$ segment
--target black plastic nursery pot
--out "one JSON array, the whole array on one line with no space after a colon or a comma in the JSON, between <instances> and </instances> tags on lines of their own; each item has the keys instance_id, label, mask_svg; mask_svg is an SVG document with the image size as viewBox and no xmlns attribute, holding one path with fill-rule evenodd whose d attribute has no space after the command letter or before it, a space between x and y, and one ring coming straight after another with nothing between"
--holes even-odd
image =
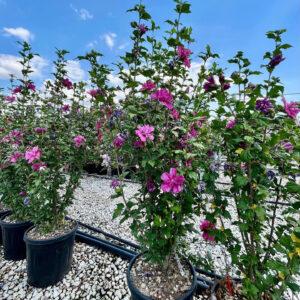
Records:
<instances>
[{"instance_id":1,"label":"black plastic nursery pot","mask_svg":"<svg viewBox=\"0 0 300 300\"><path fill-rule=\"evenodd\" d=\"M134 285L131 280L130 275L131 270L136 260L143 253L140 253L131 260L128 267L126 275L127 279L128 286L130 290L132 298L130 299L135 300L153 300L153 299L141 293ZM189 263L189 266L193 275L193 282L192 286L184 295L180 297L175 299L176 300L192 300L195 292L197 288L197 278L195 270L193 266Z\"/></svg>"},{"instance_id":2,"label":"black plastic nursery pot","mask_svg":"<svg viewBox=\"0 0 300 300\"><path fill-rule=\"evenodd\" d=\"M2 240L4 256L4 259L9 260L17 261L18 260L22 260L26 258L26 248L25 244L23 240L24 233L28 228L32 226L31 222L10 223L3 221L5 217L11 214L11 212L7 212L7 213L1 216L0 223L2 234Z\"/></svg>"},{"instance_id":3,"label":"black plastic nursery pot","mask_svg":"<svg viewBox=\"0 0 300 300\"><path fill-rule=\"evenodd\" d=\"M71 267L74 242L76 232L79 224L76 221L74 228L68 233L56 238L41 240L32 239L28 237L28 233L33 227L29 228L24 235L24 240L26 244L27 256L27 266L28 284L32 286L41 288L56 284L58 282L70 271Z\"/></svg>"},{"instance_id":4,"label":"black plastic nursery pot","mask_svg":"<svg viewBox=\"0 0 300 300\"><path fill-rule=\"evenodd\" d=\"M3 211L5 210L1 211L0 212L0 218L4 215L8 213L10 211L7 210ZM2 245L2 230L0 225L0 245Z\"/></svg>"}]
</instances>

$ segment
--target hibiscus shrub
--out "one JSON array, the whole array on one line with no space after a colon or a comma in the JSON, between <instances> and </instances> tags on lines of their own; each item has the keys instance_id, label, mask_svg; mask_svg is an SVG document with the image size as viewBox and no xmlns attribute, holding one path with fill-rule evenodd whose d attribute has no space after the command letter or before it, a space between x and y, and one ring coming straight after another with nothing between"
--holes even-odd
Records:
<instances>
[{"instance_id":1,"label":"hibiscus shrub","mask_svg":"<svg viewBox=\"0 0 300 300\"><path fill-rule=\"evenodd\" d=\"M199 192L197 188L200 162L199 155L204 147L203 143L206 135L205 121L208 116L205 110L199 111L200 103L195 103L191 93L197 93L198 86L189 78L190 57L191 51L185 47L193 41L191 37L191 29L180 25L180 20L183 14L189 13L190 4L177 0L175 10L179 16L174 21L168 20L172 27L166 44L157 41L152 35L156 33L158 28L143 5L137 5L129 11L137 12L139 17L138 22L130 22L133 29L132 38L134 46L131 52L127 52L122 58L123 62L119 64L119 77L124 81L118 92L123 96L121 101L111 106L111 118L106 119L102 126L104 146L109 156L111 165L118 169L119 179L114 179L111 186L115 188L114 197L122 197L125 202L118 205L113 217L122 216L121 222L131 218L131 229L141 246L147 259L160 263L167 269L169 260L184 243L182 238L193 229L193 216L197 211L196 206ZM123 190L125 185L123 178L128 175L140 182L140 187L131 199L126 198Z\"/></svg>"},{"instance_id":2,"label":"hibiscus shrub","mask_svg":"<svg viewBox=\"0 0 300 300\"><path fill-rule=\"evenodd\" d=\"M5 163L1 170L1 188L5 205L12 210L14 218L18 220L27 219L33 222L42 233L54 230L63 223L67 207L71 204L75 189L79 184L82 166L87 159L89 153L87 149L88 137L83 135L89 131L84 128L83 118L86 113L85 108L80 105L83 87L82 83L74 84L67 78L65 54L68 52L64 50L57 50L58 59L55 63L56 69L55 80L47 82L46 97L40 97L37 93L34 85L25 75L18 87L13 90L14 101L7 108L6 117L14 114L13 119L4 128L1 154L5 153L1 161ZM29 48L23 50L26 69L22 72L26 75L30 73L30 60L33 56ZM66 91L73 89L73 98L67 97ZM30 47L25 43L23 48ZM5 134L7 129L11 134ZM88 136L93 140L95 137Z\"/></svg>"},{"instance_id":3,"label":"hibiscus shrub","mask_svg":"<svg viewBox=\"0 0 300 300\"><path fill-rule=\"evenodd\" d=\"M296 274L300 275L300 225L299 217L300 199L300 186L296 179L299 172L299 129L295 123L296 117L300 110L298 102L288 102L283 98L284 88L277 77L272 76L277 66L284 60L282 50L291 47L281 42L281 35L286 30L268 31L267 36L275 41L275 49L271 52L267 52L264 57L268 62L262 66L269 77L263 83L255 85L248 80L252 77L263 73L249 70L250 61L240 52L228 62L237 66L237 71L232 74L230 79L237 88L238 92L236 96L230 95L225 87L226 82L222 69L215 64L208 72L208 79L204 82L202 98L209 102L216 102L215 115L211 122L212 134L211 159L206 165L202 180L204 184L203 197L208 203L204 212L207 220L201 224L204 239L223 244L231 256L231 263L236 269L238 275L242 275L243 293L248 299L280 299L287 287L293 291L299 291ZM226 180L231 186L226 190L217 183ZM279 104L276 99L281 96L283 101ZM289 206L282 206L280 202L285 202ZM232 227L240 234L233 232ZM218 84L215 78L219 77ZM218 159L217 153L221 154ZM206 198L205 194L211 196Z\"/></svg>"}]
</instances>

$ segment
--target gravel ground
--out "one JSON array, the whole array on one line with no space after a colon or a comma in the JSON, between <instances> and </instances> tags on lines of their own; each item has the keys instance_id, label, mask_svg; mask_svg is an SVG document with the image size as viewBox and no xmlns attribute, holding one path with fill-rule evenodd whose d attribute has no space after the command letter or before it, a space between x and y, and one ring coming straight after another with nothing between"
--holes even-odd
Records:
<instances>
[{"instance_id":1,"label":"gravel ground","mask_svg":"<svg viewBox=\"0 0 300 300\"><path fill-rule=\"evenodd\" d=\"M34 288L27 285L26 264L25 260L17 262L9 262L3 260L2 245L0 248L0 300L37 299L35 300L58 299L80 299L123 300L130 299L129 292L126 281L126 272L128 261L122 259L111 254L82 243L75 243L72 267L70 272L61 282L54 286L43 289ZM123 200L119 199L109 199L114 190L110 187L111 179L100 179L95 177L87 176L82 181L82 189L77 189L75 195L76 199L73 204L69 209L69 216L92 226L97 227L106 232L111 233L122 238L135 242L134 238L131 234L129 228L129 221L124 222L120 227L118 219L112 221L111 217L117 204ZM221 247L204 243L200 237L198 244L194 244L190 249L191 253L200 253L205 256L209 251L212 255L215 267L216 273L222 274L225 270L224 251ZM139 184L131 183L126 183L125 194L128 196L133 195L137 190ZM194 300L208 299L208 296L196 296ZM289 295L287 295L287 300L293 300L300 299ZM81 227L78 229L91 233L90 231ZM190 240L196 236L192 234L188 236ZM195 222L199 223L202 218L196 218ZM105 237L101 234L97 234L102 238Z\"/></svg>"}]
</instances>

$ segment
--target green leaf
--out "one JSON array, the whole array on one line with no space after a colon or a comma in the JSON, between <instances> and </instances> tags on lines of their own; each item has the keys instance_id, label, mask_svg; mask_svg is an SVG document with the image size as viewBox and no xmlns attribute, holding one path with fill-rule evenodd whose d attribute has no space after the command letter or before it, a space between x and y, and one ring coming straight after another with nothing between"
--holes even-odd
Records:
<instances>
[{"instance_id":1,"label":"green leaf","mask_svg":"<svg viewBox=\"0 0 300 300\"><path fill-rule=\"evenodd\" d=\"M242 151L242 152L240 156L242 161L246 162L250 162L252 157L250 151L251 150L246 150Z\"/></svg>"},{"instance_id":2,"label":"green leaf","mask_svg":"<svg viewBox=\"0 0 300 300\"><path fill-rule=\"evenodd\" d=\"M113 219L117 218L121 213L124 207L124 204L123 203L119 203L118 202L117 207L114 212L113 215Z\"/></svg>"},{"instance_id":3,"label":"green leaf","mask_svg":"<svg viewBox=\"0 0 300 300\"><path fill-rule=\"evenodd\" d=\"M300 185L294 182L290 181L286 184L286 187L288 191L289 192L293 193L297 193L300 194Z\"/></svg>"},{"instance_id":4,"label":"green leaf","mask_svg":"<svg viewBox=\"0 0 300 300\"><path fill-rule=\"evenodd\" d=\"M241 187L247 185L248 181L248 179L242 176L239 175L234 178L234 182L237 187Z\"/></svg>"}]
</instances>

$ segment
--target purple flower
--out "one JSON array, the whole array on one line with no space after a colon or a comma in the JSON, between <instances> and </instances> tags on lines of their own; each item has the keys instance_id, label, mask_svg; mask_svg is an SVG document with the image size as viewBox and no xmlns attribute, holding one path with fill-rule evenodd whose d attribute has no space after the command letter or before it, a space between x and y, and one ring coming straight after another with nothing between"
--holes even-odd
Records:
<instances>
[{"instance_id":1,"label":"purple flower","mask_svg":"<svg viewBox=\"0 0 300 300\"><path fill-rule=\"evenodd\" d=\"M269 65L270 67L274 67L286 59L282 57L282 54L277 54L279 55L276 55L270 60Z\"/></svg>"},{"instance_id":2,"label":"purple flower","mask_svg":"<svg viewBox=\"0 0 300 300\"><path fill-rule=\"evenodd\" d=\"M229 164L224 164L224 171L227 172L231 170L231 165Z\"/></svg>"},{"instance_id":3,"label":"purple flower","mask_svg":"<svg viewBox=\"0 0 300 300\"><path fill-rule=\"evenodd\" d=\"M118 148L122 147L124 140L122 137L118 136L113 142L114 146Z\"/></svg>"},{"instance_id":4,"label":"purple flower","mask_svg":"<svg viewBox=\"0 0 300 300\"><path fill-rule=\"evenodd\" d=\"M68 89L70 89L72 86L72 82L68 80L70 79L67 78L66 79L62 79L62 82L63 86L67 88Z\"/></svg>"},{"instance_id":5,"label":"purple flower","mask_svg":"<svg viewBox=\"0 0 300 300\"><path fill-rule=\"evenodd\" d=\"M206 153L207 156L212 157L214 154L213 150L208 150Z\"/></svg>"},{"instance_id":6,"label":"purple flower","mask_svg":"<svg viewBox=\"0 0 300 300\"><path fill-rule=\"evenodd\" d=\"M197 185L197 187L200 193L205 191L206 187L206 183L202 181Z\"/></svg>"},{"instance_id":7,"label":"purple flower","mask_svg":"<svg viewBox=\"0 0 300 300\"><path fill-rule=\"evenodd\" d=\"M213 76L210 77L205 80L208 80L204 83L203 88L203 89L207 91L215 87L216 86L215 81Z\"/></svg>"},{"instance_id":8,"label":"purple flower","mask_svg":"<svg viewBox=\"0 0 300 300\"><path fill-rule=\"evenodd\" d=\"M61 110L65 112L69 110L69 105L65 105L61 107Z\"/></svg>"},{"instance_id":9,"label":"purple flower","mask_svg":"<svg viewBox=\"0 0 300 300\"><path fill-rule=\"evenodd\" d=\"M47 129L48 128L36 128L33 130L37 133L41 134L46 133Z\"/></svg>"},{"instance_id":10,"label":"purple flower","mask_svg":"<svg viewBox=\"0 0 300 300\"><path fill-rule=\"evenodd\" d=\"M269 180L273 180L275 176L275 173L273 171L269 170L267 173L267 176Z\"/></svg>"},{"instance_id":11,"label":"purple flower","mask_svg":"<svg viewBox=\"0 0 300 300\"><path fill-rule=\"evenodd\" d=\"M262 111L266 116L269 112L268 108L274 108L274 107L269 101L267 98L263 98L265 99L260 100L262 99L256 101L255 109L259 111Z\"/></svg>"},{"instance_id":12,"label":"purple flower","mask_svg":"<svg viewBox=\"0 0 300 300\"><path fill-rule=\"evenodd\" d=\"M9 101L13 102L14 100L15 102L15 97L13 96L6 96L6 100Z\"/></svg>"},{"instance_id":13,"label":"purple flower","mask_svg":"<svg viewBox=\"0 0 300 300\"><path fill-rule=\"evenodd\" d=\"M19 194L20 197L24 196L26 193L25 191L21 191Z\"/></svg>"},{"instance_id":14,"label":"purple flower","mask_svg":"<svg viewBox=\"0 0 300 300\"><path fill-rule=\"evenodd\" d=\"M209 168L210 168L211 172L215 173L216 172L218 171L221 165L220 163L214 163L216 164L211 164Z\"/></svg>"},{"instance_id":15,"label":"purple flower","mask_svg":"<svg viewBox=\"0 0 300 300\"><path fill-rule=\"evenodd\" d=\"M282 140L281 145L282 146L288 151L291 153L293 152L293 145L289 142L283 142Z\"/></svg>"},{"instance_id":16,"label":"purple flower","mask_svg":"<svg viewBox=\"0 0 300 300\"><path fill-rule=\"evenodd\" d=\"M11 92L14 94L16 94L22 91L22 87L20 86L16 88Z\"/></svg>"},{"instance_id":17,"label":"purple flower","mask_svg":"<svg viewBox=\"0 0 300 300\"><path fill-rule=\"evenodd\" d=\"M122 111L123 110L117 109L113 112L113 116L118 119L125 113Z\"/></svg>"},{"instance_id":18,"label":"purple flower","mask_svg":"<svg viewBox=\"0 0 300 300\"><path fill-rule=\"evenodd\" d=\"M119 183L118 179L114 178L111 183L110 187L114 188L115 190L118 185L119 187Z\"/></svg>"},{"instance_id":19,"label":"purple flower","mask_svg":"<svg viewBox=\"0 0 300 300\"><path fill-rule=\"evenodd\" d=\"M36 90L36 88L34 84L29 83L25 85L27 86L27 87L35 92Z\"/></svg>"},{"instance_id":20,"label":"purple flower","mask_svg":"<svg viewBox=\"0 0 300 300\"><path fill-rule=\"evenodd\" d=\"M149 192L153 192L156 188L152 180L148 180L146 184L146 188L147 188Z\"/></svg>"},{"instance_id":21,"label":"purple flower","mask_svg":"<svg viewBox=\"0 0 300 300\"><path fill-rule=\"evenodd\" d=\"M142 35L146 33L149 29L145 24L141 24L139 27L140 34Z\"/></svg>"},{"instance_id":22,"label":"purple flower","mask_svg":"<svg viewBox=\"0 0 300 300\"><path fill-rule=\"evenodd\" d=\"M42 168L45 168L46 166L47 165L43 162L39 163L37 163L32 165L31 168L32 169L38 171Z\"/></svg>"},{"instance_id":23,"label":"purple flower","mask_svg":"<svg viewBox=\"0 0 300 300\"><path fill-rule=\"evenodd\" d=\"M28 195L27 198L26 196L23 202L25 206L26 205L29 203L30 200L30 198Z\"/></svg>"}]
</instances>

